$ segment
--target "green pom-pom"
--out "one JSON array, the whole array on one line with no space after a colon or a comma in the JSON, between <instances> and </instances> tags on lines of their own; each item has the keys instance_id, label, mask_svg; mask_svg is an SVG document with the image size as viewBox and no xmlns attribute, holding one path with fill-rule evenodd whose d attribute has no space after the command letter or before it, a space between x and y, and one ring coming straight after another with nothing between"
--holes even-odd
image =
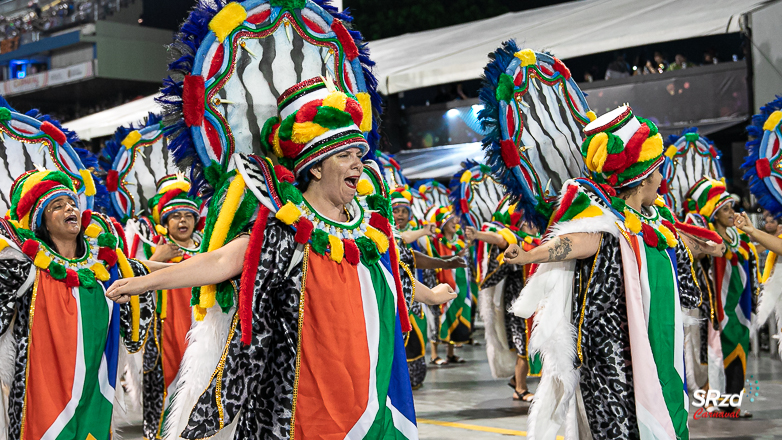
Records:
<instances>
[{"instance_id":1,"label":"green pom-pom","mask_svg":"<svg viewBox=\"0 0 782 440\"><path fill-rule=\"evenodd\" d=\"M199 285L198 287L194 287L192 288L190 305L192 306L196 306L200 304L200 294L201 288Z\"/></svg>"},{"instance_id":2,"label":"green pom-pom","mask_svg":"<svg viewBox=\"0 0 782 440\"><path fill-rule=\"evenodd\" d=\"M293 185L287 182L281 182L279 185L279 191L280 195L284 202L290 201L295 205L300 205L303 201L303 197L300 191Z\"/></svg>"},{"instance_id":3,"label":"green pom-pom","mask_svg":"<svg viewBox=\"0 0 782 440\"><path fill-rule=\"evenodd\" d=\"M319 229L314 229L312 233L310 241L312 250L321 255L325 254L327 248L329 244L329 236L326 232Z\"/></svg>"},{"instance_id":4,"label":"green pom-pom","mask_svg":"<svg viewBox=\"0 0 782 440\"><path fill-rule=\"evenodd\" d=\"M639 117L636 118L642 123L647 125L650 130L650 132L648 136L649 137L655 136L658 132L658 127L651 121L645 118Z\"/></svg>"},{"instance_id":5,"label":"green pom-pom","mask_svg":"<svg viewBox=\"0 0 782 440\"><path fill-rule=\"evenodd\" d=\"M507 102L512 100L515 86L512 76L502 73L499 78L495 94L497 100Z\"/></svg>"},{"instance_id":6,"label":"green pom-pom","mask_svg":"<svg viewBox=\"0 0 782 440\"><path fill-rule=\"evenodd\" d=\"M626 207L626 203L623 199L616 197L611 197L611 205L613 209L619 212L623 212Z\"/></svg>"},{"instance_id":7,"label":"green pom-pom","mask_svg":"<svg viewBox=\"0 0 782 440\"><path fill-rule=\"evenodd\" d=\"M107 247L113 249L115 249L117 245L117 238L113 234L107 233L101 233L98 237L98 245L102 247Z\"/></svg>"},{"instance_id":8,"label":"green pom-pom","mask_svg":"<svg viewBox=\"0 0 782 440\"><path fill-rule=\"evenodd\" d=\"M48 270L51 276L58 280L63 280L66 276L66 268L62 265L54 261L50 263Z\"/></svg>"},{"instance_id":9,"label":"green pom-pom","mask_svg":"<svg viewBox=\"0 0 782 440\"><path fill-rule=\"evenodd\" d=\"M286 9L303 9L306 4L306 0L271 0L270 3L271 6L280 7Z\"/></svg>"},{"instance_id":10,"label":"green pom-pom","mask_svg":"<svg viewBox=\"0 0 782 440\"><path fill-rule=\"evenodd\" d=\"M391 211L389 205L389 201L381 196L376 194L372 194L367 197L367 203L370 209L374 211L378 211L380 215L386 218L391 218Z\"/></svg>"},{"instance_id":11,"label":"green pom-pom","mask_svg":"<svg viewBox=\"0 0 782 440\"><path fill-rule=\"evenodd\" d=\"M658 238L657 249L660 250L665 250L668 246L667 241L665 237L662 233L656 230L654 230L654 231Z\"/></svg>"},{"instance_id":12,"label":"green pom-pom","mask_svg":"<svg viewBox=\"0 0 782 440\"><path fill-rule=\"evenodd\" d=\"M11 113L9 109L4 107L0 107L0 121L7 121L11 119Z\"/></svg>"},{"instance_id":13,"label":"green pom-pom","mask_svg":"<svg viewBox=\"0 0 782 440\"><path fill-rule=\"evenodd\" d=\"M229 282L221 282L216 287L216 294L215 298L223 313L228 313L234 304L234 290L233 285Z\"/></svg>"},{"instance_id":14,"label":"green pom-pom","mask_svg":"<svg viewBox=\"0 0 782 440\"><path fill-rule=\"evenodd\" d=\"M97 284L95 276L93 272L90 269L85 268L77 270L77 272L80 283L80 285L84 286L85 288L89 288L93 287Z\"/></svg>"},{"instance_id":15,"label":"green pom-pom","mask_svg":"<svg viewBox=\"0 0 782 440\"><path fill-rule=\"evenodd\" d=\"M611 133L606 133L608 137L607 148L607 152L610 154L618 154L624 151L625 147L624 143L620 137Z\"/></svg>"},{"instance_id":16,"label":"green pom-pom","mask_svg":"<svg viewBox=\"0 0 782 440\"><path fill-rule=\"evenodd\" d=\"M262 128L260 137L260 141L268 155L274 154L273 149L273 145L268 141L273 131L274 126L280 121L278 117L274 116L266 120Z\"/></svg>"},{"instance_id":17,"label":"green pom-pom","mask_svg":"<svg viewBox=\"0 0 782 440\"><path fill-rule=\"evenodd\" d=\"M670 222L670 223L675 224L675 220L672 214L668 208L664 206L663 207L659 207L658 210L662 217Z\"/></svg>"},{"instance_id":18,"label":"green pom-pom","mask_svg":"<svg viewBox=\"0 0 782 440\"><path fill-rule=\"evenodd\" d=\"M295 122L295 118L298 112L298 110L284 119L280 124L278 132L279 138L282 140L290 140L292 135L292 127Z\"/></svg>"},{"instance_id":19,"label":"green pom-pom","mask_svg":"<svg viewBox=\"0 0 782 440\"><path fill-rule=\"evenodd\" d=\"M335 129L346 127L355 124L350 113L331 107L320 107L313 119L313 122L326 128Z\"/></svg>"},{"instance_id":20,"label":"green pom-pom","mask_svg":"<svg viewBox=\"0 0 782 440\"><path fill-rule=\"evenodd\" d=\"M366 266L371 265L375 263L379 260L381 256L377 247L373 241L367 237L359 237L355 242L360 251L362 263L363 261Z\"/></svg>"},{"instance_id":21,"label":"green pom-pom","mask_svg":"<svg viewBox=\"0 0 782 440\"><path fill-rule=\"evenodd\" d=\"M695 201L691 199L687 201L687 205L688 211L693 212L695 212L697 209L697 205Z\"/></svg>"},{"instance_id":22,"label":"green pom-pom","mask_svg":"<svg viewBox=\"0 0 782 440\"><path fill-rule=\"evenodd\" d=\"M699 138L700 137L698 133L696 132L689 132L691 133L686 133L684 136L687 142L696 142Z\"/></svg>"}]
</instances>

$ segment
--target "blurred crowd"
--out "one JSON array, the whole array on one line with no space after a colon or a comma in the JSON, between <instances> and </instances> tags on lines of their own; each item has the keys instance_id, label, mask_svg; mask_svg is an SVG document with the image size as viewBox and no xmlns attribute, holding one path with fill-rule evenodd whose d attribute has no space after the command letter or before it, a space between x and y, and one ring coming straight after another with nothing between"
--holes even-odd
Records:
<instances>
[{"instance_id":1,"label":"blurred crowd","mask_svg":"<svg viewBox=\"0 0 782 440\"><path fill-rule=\"evenodd\" d=\"M739 61L738 55L734 55L728 60L719 60L715 50L710 49L703 52L702 57L698 62L691 61L684 55L680 53L675 54L671 61L665 53L656 50L651 58L645 59L642 57L638 57L632 62L628 62L623 55L617 55L613 61L606 66L605 74L603 79L608 80L633 76L642 75L659 74L664 72L684 69L692 67L716 64L726 61ZM594 68L584 73L584 81L591 82L599 79L597 69Z\"/></svg>"}]
</instances>

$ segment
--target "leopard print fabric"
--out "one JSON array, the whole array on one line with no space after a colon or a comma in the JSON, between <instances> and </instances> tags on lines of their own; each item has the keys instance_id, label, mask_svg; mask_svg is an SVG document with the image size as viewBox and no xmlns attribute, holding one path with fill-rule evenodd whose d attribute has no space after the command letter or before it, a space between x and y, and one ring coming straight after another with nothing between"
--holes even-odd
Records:
<instances>
[{"instance_id":1,"label":"leopard print fabric","mask_svg":"<svg viewBox=\"0 0 782 440\"><path fill-rule=\"evenodd\" d=\"M408 370L410 377L411 387L414 389L418 389L423 383L426 376L427 369L425 357L421 357L413 361L408 361Z\"/></svg>"},{"instance_id":2,"label":"leopard print fabric","mask_svg":"<svg viewBox=\"0 0 782 440\"><path fill-rule=\"evenodd\" d=\"M298 312L303 264L298 263L287 277L286 273L296 247L293 230L270 215L265 233L265 238L254 287L252 330L251 345L245 346L241 341L241 327L238 323L238 316L234 313L233 328L223 354L225 367L216 371L211 382L191 412L187 427L181 434L182 438L197 439L210 437L220 430L220 415L214 402L218 399L217 383L220 384L219 401L222 407L224 427L236 419L235 439L257 438L270 439L288 439L290 435L298 332Z\"/></svg>"},{"instance_id":3,"label":"leopard print fabric","mask_svg":"<svg viewBox=\"0 0 782 440\"><path fill-rule=\"evenodd\" d=\"M583 363L576 358L576 365L580 370L580 385L590 429L594 439L640 439L636 417L633 384L632 362L628 329L626 303L623 281L621 253L619 239L609 234L603 234L603 240L595 257L577 261L574 285L573 321L581 330L580 341ZM583 322L580 321L583 307Z\"/></svg>"},{"instance_id":4,"label":"leopard print fabric","mask_svg":"<svg viewBox=\"0 0 782 440\"><path fill-rule=\"evenodd\" d=\"M497 259L501 251L498 246L492 246L489 255L489 261L487 269L488 274L481 284L481 289L485 289L493 287L500 283L504 278L506 281L503 290L503 299L505 306L504 312L506 336L511 349L515 349L518 355L523 356L527 356L527 347L526 320L515 315L509 310L514 301L518 298L525 284L523 268L515 265L507 264L501 264Z\"/></svg>"},{"instance_id":5,"label":"leopard print fabric","mask_svg":"<svg viewBox=\"0 0 782 440\"><path fill-rule=\"evenodd\" d=\"M143 361L143 428L144 438L153 439L158 437L158 432L163 414L165 383L160 347L161 341L162 321L157 318L152 321L152 327L144 344Z\"/></svg>"},{"instance_id":6,"label":"leopard print fabric","mask_svg":"<svg viewBox=\"0 0 782 440\"><path fill-rule=\"evenodd\" d=\"M680 303L682 308L691 309L698 308L701 304L703 295L699 283L694 276L693 262L687 249L683 241L679 239L679 242L675 249L679 296L680 294Z\"/></svg>"},{"instance_id":7,"label":"leopard print fabric","mask_svg":"<svg viewBox=\"0 0 782 440\"><path fill-rule=\"evenodd\" d=\"M125 303L120 306L120 333L124 343L129 353L136 353L142 348L147 337L147 333L152 327L152 323L156 315L155 296L155 292L148 291L138 295L140 308L139 321L139 336L138 341L133 341L131 336L132 322L132 312L130 303ZM144 265L135 259L127 259L135 276L143 276L148 273Z\"/></svg>"}]
</instances>

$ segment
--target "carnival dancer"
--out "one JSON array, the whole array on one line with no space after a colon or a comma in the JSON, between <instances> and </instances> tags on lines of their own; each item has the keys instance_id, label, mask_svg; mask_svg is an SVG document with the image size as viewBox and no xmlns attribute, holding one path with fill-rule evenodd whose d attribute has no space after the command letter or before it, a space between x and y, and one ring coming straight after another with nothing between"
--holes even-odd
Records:
<instances>
[{"instance_id":1,"label":"carnival dancer","mask_svg":"<svg viewBox=\"0 0 782 440\"><path fill-rule=\"evenodd\" d=\"M453 256L447 259L435 258L421 252L419 240L434 234L436 229L434 224L426 225L416 229L411 210L412 196L406 187L397 187L391 193L391 201L395 223L400 233L401 238L398 242L399 249L404 251L400 257L402 266L412 279L417 279L427 286L436 286L437 282L435 269L451 269L466 268L467 264L463 257ZM428 341L427 332L427 318L424 306L416 301L408 301L409 307L411 330L405 337L405 346L412 389L415 390L421 387L426 375L426 365L425 354ZM432 277L421 277L416 274L430 273Z\"/></svg>"},{"instance_id":2,"label":"carnival dancer","mask_svg":"<svg viewBox=\"0 0 782 440\"><path fill-rule=\"evenodd\" d=\"M530 362L527 347L532 320L523 319L510 312L509 308L519 296L530 273L531 265L520 266L504 263L503 252L512 244L520 244L527 252L540 243L540 236L535 225L523 220L523 213L516 210L516 205L506 197L500 203L491 222L484 223L480 232L471 227L465 228L465 235L470 241L477 240L478 250L477 255L481 264L480 271L483 275L479 283L482 297L481 312L486 329L487 352L494 377L505 376L503 357L510 353L513 358L513 375L508 384L514 390L513 400L531 402L534 396L527 388L527 375L540 376L539 359L536 358L534 368L530 369ZM499 320L504 328L504 334L498 334L494 323ZM500 287L498 293L493 290L494 286Z\"/></svg>"},{"instance_id":3,"label":"carnival dancer","mask_svg":"<svg viewBox=\"0 0 782 440\"><path fill-rule=\"evenodd\" d=\"M204 439L226 428L231 438L279 438L323 436L369 438L391 437L417 438L412 397L404 356L403 329L409 331L397 253L391 225L390 199L377 164L360 160L370 148L358 127L364 110L355 99L316 77L295 85L280 94L278 116L265 122L262 139L270 151L277 151L293 173L265 158L234 155L224 182L212 197L205 235L210 251L131 282L116 282L107 295L122 302L140 291L202 286L192 292L198 318L206 317L195 329L227 333L227 341L216 370L210 375L193 374L183 365L173 409L167 421L167 435ZM429 289L408 277L407 285L415 287L417 301L436 305L454 298L447 284ZM184 356L200 356L205 345L192 339ZM208 309L216 303L231 313L231 322L222 318L220 308ZM238 307L233 309L233 284L239 284Z\"/></svg>"},{"instance_id":4,"label":"carnival dancer","mask_svg":"<svg viewBox=\"0 0 782 440\"><path fill-rule=\"evenodd\" d=\"M721 344L725 374L725 392L730 395L743 393L750 339L750 324L752 312L756 309L757 298L759 291L759 274L757 266L757 253L747 234L735 226L739 224L746 228L748 222L744 221L744 217L736 214L733 209L735 200L727 191L724 182L704 177L689 190L686 196L686 210L703 215L723 239L727 247L723 256L714 258L711 274L716 294L716 303L715 310L721 326ZM753 416L750 412L736 408L730 410L739 412L739 417L746 418Z\"/></svg>"},{"instance_id":5,"label":"carnival dancer","mask_svg":"<svg viewBox=\"0 0 782 440\"><path fill-rule=\"evenodd\" d=\"M140 262L126 259L123 240L111 219L88 210L81 211L72 179L62 171L27 171L16 179L11 189L11 206L8 218L0 220L0 239L2 275L0 294L0 346L13 360L13 364L2 363L2 382L10 386L11 391L6 414L0 416L0 427L13 439L64 438L110 438L119 367L125 350L136 351L140 349L152 320L154 303L151 292L142 291L130 304L119 306L104 298L105 287L118 279L128 279L147 272Z\"/></svg>"},{"instance_id":6,"label":"carnival dancer","mask_svg":"<svg viewBox=\"0 0 782 440\"><path fill-rule=\"evenodd\" d=\"M193 322L190 302L191 288L181 288L156 291L156 315L152 335L145 343L143 354L143 379L142 394L145 438L160 438L167 407L174 393L181 363L187 344L187 334ZM178 263L199 253L202 237L195 229L199 219L199 201L187 195L191 185L189 180L179 173L162 177L157 183L157 194L149 200L151 218L130 219L128 231L133 232L132 241L136 254L148 260L164 263ZM156 234L149 236L153 229Z\"/></svg>"},{"instance_id":7,"label":"carnival dancer","mask_svg":"<svg viewBox=\"0 0 782 440\"><path fill-rule=\"evenodd\" d=\"M631 438L688 438L688 400L684 385L683 333L681 307L694 308L701 301L687 248L676 233L675 219L656 194L662 178L659 169L663 159L663 142L653 122L635 116L629 106L622 106L587 124L581 154L594 180L574 179L565 183L548 231L550 239L527 253L514 244L505 251L506 264L541 264L513 306L514 314L526 318L535 313L540 322L530 340L530 352L540 351L545 365L528 420L529 432L539 438L554 438L569 409L575 412L567 429L596 439Z\"/></svg>"}]
</instances>

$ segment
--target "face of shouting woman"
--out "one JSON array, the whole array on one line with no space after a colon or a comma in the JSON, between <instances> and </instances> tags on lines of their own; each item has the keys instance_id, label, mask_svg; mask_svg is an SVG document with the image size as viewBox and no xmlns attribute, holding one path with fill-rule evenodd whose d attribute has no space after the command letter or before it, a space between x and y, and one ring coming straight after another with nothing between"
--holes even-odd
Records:
<instances>
[{"instance_id":1,"label":"face of shouting woman","mask_svg":"<svg viewBox=\"0 0 782 440\"><path fill-rule=\"evenodd\" d=\"M46 228L50 236L54 239L65 241L71 241L75 242L81 229L80 214L80 210L77 203L70 197L64 195L58 197L51 201L45 209L43 214L44 222L42 226Z\"/></svg>"},{"instance_id":2,"label":"face of shouting woman","mask_svg":"<svg viewBox=\"0 0 782 440\"><path fill-rule=\"evenodd\" d=\"M335 205L346 205L352 201L356 193L358 183L364 166L361 160L362 153L359 148L350 148L327 158L310 169L313 181L319 188L319 193Z\"/></svg>"}]
</instances>

